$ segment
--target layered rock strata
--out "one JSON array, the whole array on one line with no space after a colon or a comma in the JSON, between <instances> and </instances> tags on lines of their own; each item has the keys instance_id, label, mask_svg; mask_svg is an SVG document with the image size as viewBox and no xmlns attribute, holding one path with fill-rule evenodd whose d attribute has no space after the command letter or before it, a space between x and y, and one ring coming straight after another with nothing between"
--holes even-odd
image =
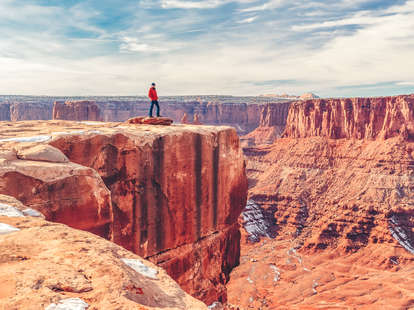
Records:
<instances>
[{"instance_id":1,"label":"layered rock strata","mask_svg":"<svg viewBox=\"0 0 414 310\"><path fill-rule=\"evenodd\" d=\"M52 104L48 103L32 102L14 102L10 104L10 121L31 120L48 120L52 119L52 108L53 110ZM4 120L8 120L7 118Z\"/></svg>"},{"instance_id":2,"label":"layered rock strata","mask_svg":"<svg viewBox=\"0 0 414 310\"><path fill-rule=\"evenodd\" d=\"M266 104L263 108L261 112L259 126L254 130L241 138L246 146L258 145L263 144L272 144L275 140L281 136L285 129L287 119L290 105L290 102L285 102L281 103L272 103Z\"/></svg>"},{"instance_id":3,"label":"layered rock strata","mask_svg":"<svg viewBox=\"0 0 414 310\"><path fill-rule=\"evenodd\" d=\"M159 126L109 123L104 126L100 123L46 122L20 123L20 137L15 137L16 129L9 133L14 138L0 137L4 149L16 148L16 158L4 151L0 185L0 193L12 195L32 208L43 211L47 219L56 220L78 228L89 230L107 238L107 230L95 228L95 223L110 223L110 238L118 244L162 266L186 291L208 303L226 300L225 284L232 268L238 264L240 236L237 219L245 205L247 185L244 169L244 161L235 130L227 127L189 126ZM69 162L59 163L48 161L41 157L42 161L26 160L18 154L34 154L24 149L36 147L41 143L62 152ZM2 123L3 128L8 128L9 123Z\"/></svg>"},{"instance_id":4,"label":"layered rock strata","mask_svg":"<svg viewBox=\"0 0 414 310\"><path fill-rule=\"evenodd\" d=\"M64 120L93 121L101 121L102 119L100 110L98 106L95 101L67 101L63 102L55 101L53 107L53 120Z\"/></svg>"},{"instance_id":5,"label":"layered rock strata","mask_svg":"<svg viewBox=\"0 0 414 310\"><path fill-rule=\"evenodd\" d=\"M40 97L38 101L6 102L0 103L0 120L8 120L19 121L36 119L47 120L53 119L78 120L102 120L108 122L122 122L138 115L148 115L149 105L148 100L116 100L97 97L93 100L65 100L69 103L66 105L64 100L57 100L58 108L55 108L56 112L53 112L53 107L56 100L50 97ZM262 110L266 107L266 103L262 102L258 102L253 98L246 98L246 103L236 102L222 102L219 100L215 102L199 101L183 101L161 98L161 114L172 119L175 123L179 123L185 112L191 121L197 114L200 123L211 125L226 125L235 127L239 134L246 134L258 127L261 118ZM81 101L86 102L96 102L99 112L99 116L95 106L91 111L84 108L88 105L74 104ZM284 100L274 99L276 103Z\"/></svg>"},{"instance_id":6,"label":"layered rock strata","mask_svg":"<svg viewBox=\"0 0 414 310\"><path fill-rule=\"evenodd\" d=\"M366 139L385 139L397 136L401 136L406 139L414 137L414 95L406 95L402 96L373 98L320 99L293 103L290 109L284 136L296 138L304 137L319 136L335 139L347 138Z\"/></svg>"},{"instance_id":7,"label":"layered rock strata","mask_svg":"<svg viewBox=\"0 0 414 310\"><path fill-rule=\"evenodd\" d=\"M188 295L160 268L117 245L89 233L73 229L65 225L49 222L41 218L22 214L27 208L13 198L0 195L0 309L27 309L40 310L75 309L79 310L96 309L208 309L204 304Z\"/></svg>"},{"instance_id":8,"label":"layered rock strata","mask_svg":"<svg viewBox=\"0 0 414 310\"><path fill-rule=\"evenodd\" d=\"M413 208L414 194L414 143L411 138L413 108L411 95L387 98L374 98L324 101L318 100L292 104L284 137L269 146L253 147L244 149L248 159L249 196L252 207L242 220L248 230L243 233L241 264L232 274L228 289L230 303L246 308L279 309L304 308L329 308L350 309L354 308L409 309L412 305L414 278L412 267L414 260L414 213ZM348 114L341 107L347 102L352 104L352 113ZM254 244L248 243L259 238L261 242ZM260 225L265 217L267 225ZM269 213L274 215L269 221Z\"/></svg>"}]
</instances>

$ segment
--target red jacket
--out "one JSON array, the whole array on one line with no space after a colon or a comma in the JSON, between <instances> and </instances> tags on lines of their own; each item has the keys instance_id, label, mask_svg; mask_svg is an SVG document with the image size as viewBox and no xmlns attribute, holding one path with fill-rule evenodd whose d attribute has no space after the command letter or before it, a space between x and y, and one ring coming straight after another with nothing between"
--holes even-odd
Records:
<instances>
[{"instance_id":1,"label":"red jacket","mask_svg":"<svg viewBox=\"0 0 414 310\"><path fill-rule=\"evenodd\" d=\"M156 87L151 87L149 91L148 96L152 101L158 100L158 97L157 92L155 88Z\"/></svg>"}]
</instances>

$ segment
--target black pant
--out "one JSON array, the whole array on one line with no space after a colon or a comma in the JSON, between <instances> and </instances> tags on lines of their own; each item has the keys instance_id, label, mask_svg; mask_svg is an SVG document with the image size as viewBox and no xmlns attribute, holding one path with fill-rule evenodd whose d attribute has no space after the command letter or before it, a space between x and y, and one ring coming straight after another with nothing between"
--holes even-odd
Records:
<instances>
[{"instance_id":1,"label":"black pant","mask_svg":"<svg viewBox=\"0 0 414 310\"><path fill-rule=\"evenodd\" d=\"M160 115L160 109L159 104L157 100L153 100L152 99L150 108L149 112L149 116L152 117L153 117L153 109L154 105L156 106L157 110L157 117L161 116Z\"/></svg>"}]
</instances>

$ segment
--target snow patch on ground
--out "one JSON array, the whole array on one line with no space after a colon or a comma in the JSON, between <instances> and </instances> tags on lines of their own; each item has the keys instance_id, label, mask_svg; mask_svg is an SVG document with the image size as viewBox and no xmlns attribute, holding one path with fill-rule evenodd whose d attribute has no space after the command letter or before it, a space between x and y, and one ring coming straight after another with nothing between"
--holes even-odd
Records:
<instances>
[{"instance_id":1,"label":"snow patch on ground","mask_svg":"<svg viewBox=\"0 0 414 310\"><path fill-rule=\"evenodd\" d=\"M84 310L86 309L90 306L80 298L70 298L66 299L60 300L58 304L53 303L46 307L45 310Z\"/></svg>"},{"instance_id":2,"label":"snow patch on ground","mask_svg":"<svg viewBox=\"0 0 414 310\"><path fill-rule=\"evenodd\" d=\"M316 294L317 294L317 290L316 289L319 285L317 281L315 280L313 280L312 289L313 293Z\"/></svg>"},{"instance_id":3,"label":"snow patch on ground","mask_svg":"<svg viewBox=\"0 0 414 310\"><path fill-rule=\"evenodd\" d=\"M96 121L81 121L78 123L89 125L97 125L102 124L102 122Z\"/></svg>"},{"instance_id":4,"label":"snow patch on ground","mask_svg":"<svg viewBox=\"0 0 414 310\"><path fill-rule=\"evenodd\" d=\"M208 307L209 310L221 310L223 309L223 305L220 302L216 301L209 306Z\"/></svg>"},{"instance_id":5,"label":"snow patch on ground","mask_svg":"<svg viewBox=\"0 0 414 310\"><path fill-rule=\"evenodd\" d=\"M91 131L83 130L75 130L73 131L68 131L56 132L52 133L54 137L55 136L74 135L93 134L100 134L101 132L102 131L94 130L89 130Z\"/></svg>"},{"instance_id":6,"label":"snow patch on ground","mask_svg":"<svg viewBox=\"0 0 414 310\"><path fill-rule=\"evenodd\" d=\"M15 217L23 217L24 215L24 214L14 207L10 205L2 203L0 203L0 216Z\"/></svg>"},{"instance_id":7,"label":"snow patch on ground","mask_svg":"<svg viewBox=\"0 0 414 310\"><path fill-rule=\"evenodd\" d=\"M33 217L44 217L42 213L36 210L29 208L25 208L27 209L22 210L23 215Z\"/></svg>"},{"instance_id":8,"label":"snow patch on ground","mask_svg":"<svg viewBox=\"0 0 414 310\"><path fill-rule=\"evenodd\" d=\"M137 259L133 259L121 258L121 261L134 270L139 273L149 278L154 279L158 279L157 275L158 271L155 269L147 266L139 260Z\"/></svg>"},{"instance_id":9,"label":"snow patch on ground","mask_svg":"<svg viewBox=\"0 0 414 310\"><path fill-rule=\"evenodd\" d=\"M17 228L10 225L4 223L0 223L0 235L12 233L21 230Z\"/></svg>"},{"instance_id":10,"label":"snow patch on ground","mask_svg":"<svg viewBox=\"0 0 414 310\"><path fill-rule=\"evenodd\" d=\"M45 135L38 135L40 136L22 137L10 138L0 139L0 142L45 142L51 139L51 136Z\"/></svg>"},{"instance_id":11,"label":"snow patch on ground","mask_svg":"<svg viewBox=\"0 0 414 310\"><path fill-rule=\"evenodd\" d=\"M275 220L274 215L275 210L271 209L266 210L261 207L253 200L248 200L245 209L242 214L243 218L243 227L247 232L249 236L249 240L253 242L259 242L261 237L275 238L277 234L277 228Z\"/></svg>"},{"instance_id":12,"label":"snow patch on ground","mask_svg":"<svg viewBox=\"0 0 414 310\"><path fill-rule=\"evenodd\" d=\"M398 219L396 216L392 216L389 221L389 229L391 234L399 243L404 248L411 253L414 254L414 247L413 242L407 234L404 229L400 224Z\"/></svg>"},{"instance_id":13,"label":"snow patch on ground","mask_svg":"<svg viewBox=\"0 0 414 310\"><path fill-rule=\"evenodd\" d=\"M280 271L275 265L271 264L268 266L274 271L275 275L273 280L274 282L278 282L280 279L280 275L281 275Z\"/></svg>"}]
</instances>

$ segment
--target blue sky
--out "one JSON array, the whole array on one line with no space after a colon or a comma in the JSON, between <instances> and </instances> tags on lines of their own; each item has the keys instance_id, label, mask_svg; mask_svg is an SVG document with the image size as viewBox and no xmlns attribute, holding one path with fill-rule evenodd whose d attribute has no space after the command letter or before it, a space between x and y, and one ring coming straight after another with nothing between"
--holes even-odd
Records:
<instances>
[{"instance_id":1,"label":"blue sky","mask_svg":"<svg viewBox=\"0 0 414 310\"><path fill-rule=\"evenodd\" d=\"M269 93L299 94L310 90L322 96L368 96L414 93L414 0L375 1L371 0L309 0L152 0L127 1L91 0L82 1L72 0L0 0L0 94L65 95L141 95L146 93L149 83L156 80L161 95L207 94L254 95Z\"/></svg>"}]
</instances>

